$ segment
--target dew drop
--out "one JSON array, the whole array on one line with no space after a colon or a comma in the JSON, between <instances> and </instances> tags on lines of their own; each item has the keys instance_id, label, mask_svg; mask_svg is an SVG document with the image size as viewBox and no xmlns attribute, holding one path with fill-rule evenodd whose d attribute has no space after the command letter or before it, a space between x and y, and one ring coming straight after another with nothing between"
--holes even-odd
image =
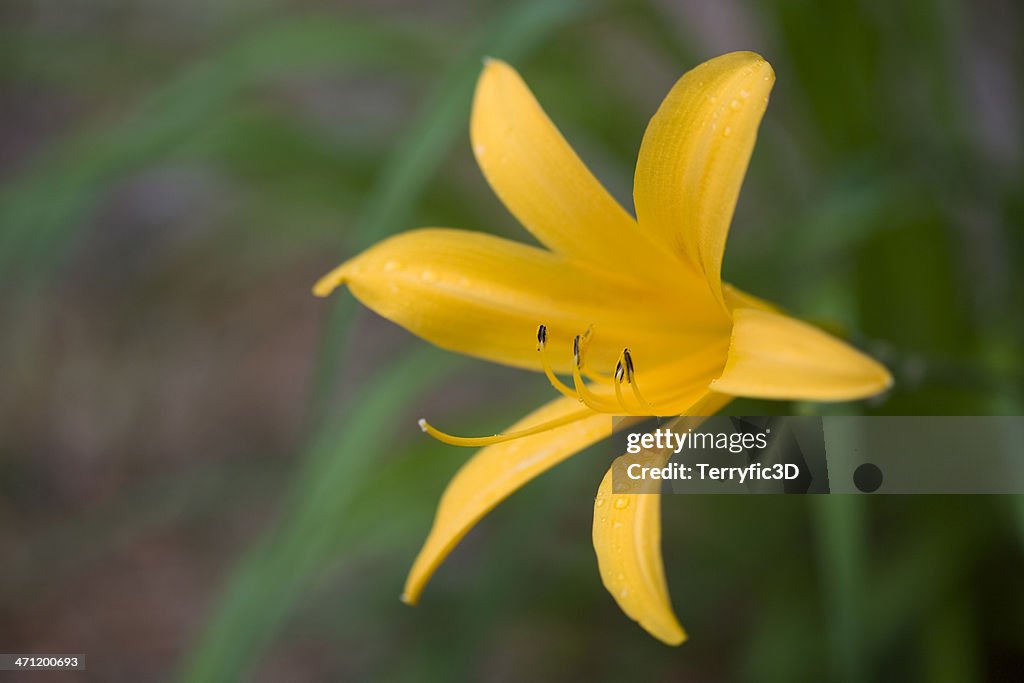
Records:
<instances>
[{"instance_id":1,"label":"dew drop","mask_svg":"<svg viewBox=\"0 0 1024 683\"><path fill-rule=\"evenodd\" d=\"M595 507L601 507L605 504L605 500L602 496L601 498L597 498L595 501Z\"/></svg>"},{"instance_id":2,"label":"dew drop","mask_svg":"<svg viewBox=\"0 0 1024 683\"><path fill-rule=\"evenodd\" d=\"M625 496L621 496L615 500L614 507L618 509L623 509L629 506L629 498Z\"/></svg>"},{"instance_id":3,"label":"dew drop","mask_svg":"<svg viewBox=\"0 0 1024 683\"><path fill-rule=\"evenodd\" d=\"M392 272L400 268L401 264L397 259L391 259L386 262L384 266L385 271Z\"/></svg>"},{"instance_id":4,"label":"dew drop","mask_svg":"<svg viewBox=\"0 0 1024 683\"><path fill-rule=\"evenodd\" d=\"M734 110L738 110L740 107L740 100L733 98L730 103L730 107Z\"/></svg>"},{"instance_id":5,"label":"dew drop","mask_svg":"<svg viewBox=\"0 0 1024 683\"><path fill-rule=\"evenodd\" d=\"M727 137L731 135L732 130L730 126L726 126L723 131L723 136Z\"/></svg>"},{"instance_id":6,"label":"dew drop","mask_svg":"<svg viewBox=\"0 0 1024 683\"><path fill-rule=\"evenodd\" d=\"M479 143L474 146L474 151L477 156L481 156L486 152L486 147L482 144Z\"/></svg>"},{"instance_id":7,"label":"dew drop","mask_svg":"<svg viewBox=\"0 0 1024 683\"><path fill-rule=\"evenodd\" d=\"M629 595L629 589L627 588L622 588L619 593L619 595L620 599L624 599L628 597Z\"/></svg>"},{"instance_id":8,"label":"dew drop","mask_svg":"<svg viewBox=\"0 0 1024 683\"><path fill-rule=\"evenodd\" d=\"M742 88L739 92L740 97L744 99L745 99L749 98L751 93L747 90Z\"/></svg>"}]
</instances>

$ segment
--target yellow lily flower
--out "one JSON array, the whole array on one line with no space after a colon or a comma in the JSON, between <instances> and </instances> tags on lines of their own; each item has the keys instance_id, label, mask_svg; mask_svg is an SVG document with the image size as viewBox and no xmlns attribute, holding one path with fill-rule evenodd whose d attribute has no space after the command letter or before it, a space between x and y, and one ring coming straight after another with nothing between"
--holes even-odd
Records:
<instances>
[{"instance_id":1,"label":"yellow lily flower","mask_svg":"<svg viewBox=\"0 0 1024 683\"><path fill-rule=\"evenodd\" d=\"M635 219L612 198L569 147L513 67L488 59L478 82L471 117L471 144L481 170L506 207L545 247L539 248L480 233L430 227L393 236L339 266L315 284L314 293L325 297L342 283L367 307L437 346L508 365L544 372L561 395L494 437L450 437L421 419L423 430L448 443L483 447L459 470L443 494L431 531L409 574L402 599L414 605L433 572L472 526L503 499L536 476L613 432L611 415L699 416L713 414L734 397L833 401L865 398L889 388L892 378L883 366L832 336L722 282L721 265L730 222L774 78L771 66L756 53L735 52L712 59L684 75L674 86L648 125L639 153L634 184ZM611 468L596 495L593 540L603 582L625 613L663 642L679 645L686 637L672 610L661 559L659 495L611 491Z\"/></svg>"}]
</instances>

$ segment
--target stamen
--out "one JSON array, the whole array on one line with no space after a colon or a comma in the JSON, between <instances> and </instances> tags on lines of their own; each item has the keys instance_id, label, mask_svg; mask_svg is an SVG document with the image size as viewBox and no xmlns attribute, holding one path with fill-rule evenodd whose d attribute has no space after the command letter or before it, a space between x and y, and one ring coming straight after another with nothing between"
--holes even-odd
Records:
<instances>
[{"instance_id":1,"label":"stamen","mask_svg":"<svg viewBox=\"0 0 1024 683\"><path fill-rule=\"evenodd\" d=\"M616 365L614 386L616 398L625 415L629 415L634 414L634 411L627 407L624 400L621 388L621 383L624 378L625 373L624 372L622 358L620 354L620 358Z\"/></svg>"},{"instance_id":2,"label":"stamen","mask_svg":"<svg viewBox=\"0 0 1024 683\"><path fill-rule=\"evenodd\" d=\"M484 437L461 437L448 434L437 429L421 418L418 422L421 430L437 440L450 445L475 447L491 445L515 440L525 437L546 432L578 421L594 413L590 409L585 409L518 431Z\"/></svg>"},{"instance_id":3,"label":"stamen","mask_svg":"<svg viewBox=\"0 0 1024 683\"><path fill-rule=\"evenodd\" d=\"M644 398L641 393L635 380L635 372L631 355L629 349L627 348L623 350L623 358L625 362L626 380L631 386L633 394L636 400L648 414L652 416L657 415L657 411Z\"/></svg>"},{"instance_id":4,"label":"stamen","mask_svg":"<svg viewBox=\"0 0 1024 683\"><path fill-rule=\"evenodd\" d=\"M546 350L547 330L546 325L541 324L538 328L537 336L538 344L538 350L541 354L542 364L544 372L549 381L556 390L565 396L582 400L577 393L564 384L554 373L548 360Z\"/></svg>"},{"instance_id":5,"label":"stamen","mask_svg":"<svg viewBox=\"0 0 1024 683\"><path fill-rule=\"evenodd\" d=\"M573 346L573 353L574 357L573 372L574 388L580 399L589 407L600 412L615 413L618 407L614 404L606 402L602 397L596 395L588 388L581 375L581 361L579 351L580 336L575 336Z\"/></svg>"}]
</instances>

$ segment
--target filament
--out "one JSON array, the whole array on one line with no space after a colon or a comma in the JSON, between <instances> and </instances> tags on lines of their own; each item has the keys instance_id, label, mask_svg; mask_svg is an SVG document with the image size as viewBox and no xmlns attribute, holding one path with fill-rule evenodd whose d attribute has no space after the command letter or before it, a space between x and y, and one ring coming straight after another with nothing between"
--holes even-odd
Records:
<instances>
[{"instance_id":1,"label":"filament","mask_svg":"<svg viewBox=\"0 0 1024 683\"><path fill-rule=\"evenodd\" d=\"M614 378L614 387L616 399L623 410L625 414L634 414L625 404L621 387L621 383L624 377L624 373L621 356L617 363Z\"/></svg>"}]
</instances>

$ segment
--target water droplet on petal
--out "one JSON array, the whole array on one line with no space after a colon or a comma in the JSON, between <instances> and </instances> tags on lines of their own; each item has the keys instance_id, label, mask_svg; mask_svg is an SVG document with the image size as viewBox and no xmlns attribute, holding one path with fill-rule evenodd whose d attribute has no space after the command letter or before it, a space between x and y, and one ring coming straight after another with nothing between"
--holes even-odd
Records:
<instances>
[{"instance_id":1,"label":"water droplet on petal","mask_svg":"<svg viewBox=\"0 0 1024 683\"><path fill-rule=\"evenodd\" d=\"M595 507L601 507L604 505L605 501L606 500L602 497L595 499Z\"/></svg>"},{"instance_id":2,"label":"water droplet on petal","mask_svg":"<svg viewBox=\"0 0 1024 683\"><path fill-rule=\"evenodd\" d=\"M740 100L733 98L730 103L730 107L734 110L738 110L740 107Z\"/></svg>"},{"instance_id":3,"label":"water droplet on petal","mask_svg":"<svg viewBox=\"0 0 1024 683\"><path fill-rule=\"evenodd\" d=\"M732 130L730 126L726 126L723 131L723 136L727 137L731 135Z\"/></svg>"},{"instance_id":4,"label":"water droplet on petal","mask_svg":"<svg viewBox=\"0 0 1024 683\"><path fill-rule=\"evenodd\" d=\"M386 262L384 266L384 270L390 272L394 271L400 268L401 264L397 259L391 259Z\"/></svg>"},{"instance_id":5,"label":"water droplet on petal","mask_svg":"<svg viewBox=\"0 0 1024 683\"><path fill-rule=\"evenodd\" d=\"M618 509L623 509L629 506L629 498L625 496L620 496L615 500L614 507Z\"/></svg>"}]
</instances>

